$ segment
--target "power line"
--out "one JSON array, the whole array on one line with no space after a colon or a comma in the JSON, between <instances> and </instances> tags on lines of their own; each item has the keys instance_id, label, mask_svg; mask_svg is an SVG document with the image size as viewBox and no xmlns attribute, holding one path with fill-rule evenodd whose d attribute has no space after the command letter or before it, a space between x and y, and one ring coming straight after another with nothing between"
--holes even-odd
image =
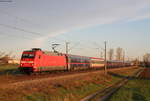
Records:
<instances>
[{"instance_id":1,"label":"power line","mask_svg":"<svg viewBox=\"0 0 150 101\"><path fill-rule=\"evenodd\" d=\"M28 33L30 33L34 35L43 36L42 34L34 31L34 32L26 29L17 27L15 26L3 24L0 24L0 26L3 26L4 27L13 29L21 31ZM2 10L0 10L1 12L0 13L5 15L13 17L18 20L23 22L27 22L28 23L33 24L33 23L30 22L32 21L22 18L19 17L6 12ZM64 43L65 40L58 39L53 37L53 39L60 40L58 41L63 41ZM34 22L34 26L35 25L38 25L36 24Z\"/></svg>"},{"instance_id":2,"label":"power line","mask_svg":"<svg viewBox=\"0 0 150 101\"><path fill-rule=\"evenodd\" d=\"M69 43L69 42L64 43L66 44L66 55L68 55L69 49L69 45L68 47Z\"/></svg>"},{"instance_id":3,"label":"power line","mask_svg":"<svg viewBox=\"0 0 150 101\"><path fill-rule=\"evenodd\" d=\"M107 42L106 41L104 42L105 48L104 47L105 54L105 74L107 74Z\"/></svg>"},{"instance_id":4,"label":"power line","mask_svg":"<svg viewBox=\"0 0 150 101\"><path fill-rule=\"evenodd\" d=\"M8 25L4 24L0 24L1 26L13 29L25 32L30 33L32 34L41 36L41 33L30 31L23 28L19 28L15 26ZM1 13L5 15L13 17L18 20L24 22L25 22L32 24L30 23L31 21L25 19L14 15L6 12L2 10L1 10L0 14ZM53 38L53 39L65 42L67 40L58 39L54 37ZM70 35L68 36L70 37ZM94 45L96 45L95 43ZM85 46L84 44L83 46ZM37 25L37 24L36 23L36 25ZM70 39L71 38L69 38L69 39ZM81 41L80 42L81 44ZM87 47L87 44L86 45ZM88 47L89 47L89 46L88 45ZM90 46L90 48L91 48L91 47ZM70 48L70 50L71 50L71 49Z\"/></svg>"},{"instance_id":5,"label":"power line","mask_svg":"<svg viewBox=\"0 0 150 101\"><path fill-rule=\"evenodd\" d=\"M55 38L57 37L49 37L56 40L57 40L61 42L66 42L66 40Z\"/></svg>"},{"instance_id":6,"label":"power line","mask_svg":"<svg viewBox=\"0 0 150 101\"><path fill-rule=\"evenodd\" d=\"M3 36L5 39L5 37L8 38L12 37L13 38L18 38L16 37L21 38L30 40L32 39L24 36L20 36L20 37L16 35L11 35L7 33L1 32L0 33L3 33L1 34L0 35Z\"/></svg>"},{"instance_id":7,"label":"power line","mask_svg":"<svg viewBox=\"0 0 150 101\"><path fill-rule=\"evenodd\" d=\"M21 31L32 34L32 35L41 36L42 36L42 34L37 32L35 32L22 28L10 25L6 24L0 24L0 26L12 29L16 30ZM9 13L7 13L2 10L0 10L1 12L0 11L1 14L13 17L18 20L24 22L25 22L32 24L30 23L31 21L18 17ZM37 24L36 23L36 25L37 25ZM28 36L29 36L29 35L28 34ZM24 38L25 38L25 37L24 36ZM27 39L27 38L26 37L26 39ZM29 38L28 37L28 39L29 39Z\"/></svg>"},{"instance_id":8,"label":"power line","mask_svg":"<svg viewBox=\"0 0 150 101\"><path fill-rule=\"evenodd\" d=\"M104 50L104 48L96 42L91 42L92 44L96 46L96 47L101 49Z\"/></svg>"},{"instance_id":9,"label":"power line","mask_svg":"<svg viewBox=\"0 0 150 101\"><path fill-rule=\"evenodd\" d=\"M0 26L3 26L4 27L13 29L21 31L35 35L40 36L44 36L40 33L31 31L21 28L18 28L18 27L4 24L0 24ZM56 40L63 41L64 43L65 40L54 38L56 37L51 37Z\"/></svg>"},{"instance_id":10,"label":"power line","mask_svg":"<svg viewBox=\"0 0 150 101\"><path fill-rule=\"evenodd\" d=\"M15 26L12 26L12 25L7 25L7 24L0 24L0 26L2 26L8 28L14 29L19 31L21 31L35 35L42 36L42 34L37 32L33 32L34 31L27 30L23 28L20 28ZM25 22L28 20L23 19L13 15L14 18L16 18L18 20ZM11 15L12 16L11 14L5 13L4 11L3 14L8 15L8 16ZM57 38L53 37L53 39L58 40L60 41L60 39L57 39ZM74 47L72 47L70 49L68 49L69 52L72 48L74 48ZM63 41L65 41L64 39ZM62 40L61 40L62 41ZM87 44L86 44L87 45ZM94 45L95 45L95 44ZM85 46L85 45L84 45Z\"/></svg>"},{"instance_id":11,"label":"power line","mask_svg":"<svg viewBox=\"0 0 150 101\"><path fill-rule=\"evenodd\" d=\"M30 22L30 24L34 25L32 24L36 25L38 24L36 24L30 20L25 19L14 15L6 12L2 10L0 10L1 12L0 13L4 15L6 15L10 17L10 15L12 19L12 17L19 21L24 22L29 24ZM33 23L31 23L31 22L32 22Z\"/></svg>"},{"instance_id":12,"label":"power line","mask_svg":"<svg viewBox=\"0 0 150 101\"><path fill-rule=\"evenodd\" d=\"M15 26L3 24L0 24L0 26L2 26L8 28L14 29L20 31L21 31L35 35L41 36L41 33L39 33L31 31L21 28L19 28Z\"/></svg>"},{"instance_id":13,"label":"power line","mask_svg":"<svg viewBox=\"0 0 150 101\"><path fill-rule=\"evenodd\" d=\"M32 32L34 31L27 30L23 28L20 28L15 26L4 24L0 24L0 26L2 26L8 28L14 29L20 31L21 31L35 35L42 36L42 34L37 32ZM0 12L3 13L5 15L11 16L20 21L27 22L27 23L32 22L27 20L13 15L5 12ZM56 37L52 37L52 39L59 40L59 41L63 41L64 43L65 40L54 38ZM87 47L87 45L88 44L84 44L83 46L85 47L85 45L87 49L88 48L89 49L91 49L91 47L89 48L89 46ZM69 49L67 50L69 51L73 49L71 48L74 48L76 45L72 47ZM82 45L81 43L81 42L80 40L80 45ZM12 37L14 37L13 35ZM79 45L78 43L77 46L78 45ZM8 37L9 37L9 36L8 35ZM26 39L27 39L27 38L26 37ZM94 43L94 45L95 45L95 44Z\"/></svg>"},{"instance_id":14,"label":"power line","mask_svg":"<svg viewBox=\"0 0 150 101\"><path fill-rule=\"evenodd\" d=\"M79 43L76 43L76 44L68 49L68 51L72 51L70 50L74 49L75 46L79 45Z\"/></svg>"}]
</instances>

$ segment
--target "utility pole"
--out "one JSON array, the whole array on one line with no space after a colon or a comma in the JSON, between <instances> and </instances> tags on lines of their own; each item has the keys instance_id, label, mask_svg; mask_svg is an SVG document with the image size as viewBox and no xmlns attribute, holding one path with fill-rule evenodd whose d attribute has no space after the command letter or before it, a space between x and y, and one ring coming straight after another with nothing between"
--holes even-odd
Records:
<instances>
[{"instance_id":1,"label":"utility pole","mask_svg":"<svg viewBox=\"0 0 150 101\"><path fill-rule=\"evenodd\" d=\"M67 62L67 70L70 70L70 65L68 64L70 61L68 57L68 53L69 49L68 46L69 48L68 44L69 46L69 42L65 42L66 46L66 50Z\"/></svg>"},{"instance_id":2,"label":"utility pole","mask_svg":"<svg viewBox=\"0 0 150 101\"><path fill-rule=\"evenodd\" d=\"M105 54L105 69L104 67L105 71L105 75L107 75L107 42L106 41L104 42L105 46L104 52Z\"/></svg>"},{"instance_id":3,"label":"utility pole","mask_svg":"<svg viewBox=\"0 0 150 101\"><path fill-rule=\"evenodd\" d=\"M125 67L125 51L123 51L123 64Z\"/></svg>"},{"instance_id":4,"label":"utility pole","mask_svg":"<svg viewBox=\"0 0 150 101\"><path fill-rule=\"evenodd\" d=\"M68 55L68 53L69 47L68 49L69 42L64 43L66 44L66 55Z\"/></svg>"}]
</instances>

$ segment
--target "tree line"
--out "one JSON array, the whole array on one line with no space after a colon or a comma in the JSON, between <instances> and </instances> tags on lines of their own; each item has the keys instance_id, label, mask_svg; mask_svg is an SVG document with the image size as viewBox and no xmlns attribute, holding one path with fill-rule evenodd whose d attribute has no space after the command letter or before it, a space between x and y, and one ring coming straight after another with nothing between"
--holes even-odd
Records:
<instances>
[{"instance_id":1,"label":"tree line","mask_svg":"<svg viewBox=\"0 0 150 101\"><path fill-rule=\"evenodd\" d=\"M1 52L0 50L0 64L7 64L9 60L16 58L14 57L16 56L12 56L12 52L7 53L5 52Z\"/></svg>"},{"instance_id":2,"label":"tree line","mask_svg":"<svg viewBox=\"0 0 150 101\"><path fill-rule=\"evenodd\" d=\"M150 53L146 53L143 57L143 62L145 67L150 67Z\"/></svg>"},{"instance_id":3,"label":"tree line","mask_svg":"<svg viewBox=\"0 0 150 101\"><path fill-rule=\"evenodd\" d=\"M124 52L123 48L119 47L116 49L116 52L115 50L111 48L110 50L109 48L108 55L108 59L111 60L124 60L125 58L125 50Z\"/></svg>"},{"instance_id":4,"label":"tree line","mask_svg":"<svg viewBox=\"0 0 150 101\"><path fill-rule=\"evenodd\" d=\"M108 50L108 60L114 60L125 61L125 52L123 48L119 47L115 50L113 49L112 48ZM150 53L146 53L143 55L143 59L141 61L137 58L131 61L134 62L136 65L138 61L139 62L142 64L142 65L146 67L150 67Z\"/></svg>"}]
</instances>

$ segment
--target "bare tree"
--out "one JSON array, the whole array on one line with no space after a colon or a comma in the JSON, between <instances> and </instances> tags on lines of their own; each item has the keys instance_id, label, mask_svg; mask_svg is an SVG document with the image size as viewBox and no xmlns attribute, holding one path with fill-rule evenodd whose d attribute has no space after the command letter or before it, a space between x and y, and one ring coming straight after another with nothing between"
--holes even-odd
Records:
<instances>
[{"instance_id":1,"label":"bare tree","mask_svg":"<svg viewBox=\"0 0 150 101\"><path fill-rule=\"evenodd\" d=\"M146 53L143 57L143 61L145 65L146 66L150 66L150 53Z\"/></svg>"},{"instance_id":2,"label":"bare tree","mask_svg":"<svg viewBox=\"0 0 150 101\"><path fill-rule=\"evenodd\" d=\"M143 57L143 61L146 62L150 62L150 53L146 53Z\"/></svg>"},{"instance_id":3,"label":"bare tree","mask_svg":"<svg viewBox=\"0 0 150 101\"><path fill-rule=\"evenodd\" d=\"M119 47L116 49L116 60L122 60L123 54L123 49Z\"/></svg>"},{"instance_id":4,"label":"bare tree","mask_svg":"<svg viewBox=\"0 0 150 101\"><path fill-rule=\"evenodd\" d=\"M13 52L9 52L8 54L4 52L0 52L0 64L7 64L10 59L12 59L11 55L12 53Z\"/></svg>"},{"instance_id":5,"label":"bare tree","mask_svg":"<svg viewBox=\"0 0 150 101\"><path fill-rule=\"evenodd\" d=\"M0 52L0 58L4 56L6 53L4 52Z\"/></svg>"},{"instance_id":6,"label":"bare tree","mask_svg":"<svg viewBox=\"0 0 150 101\"><path fill-rule=\"evenodd\" d=\"M113 60L114 54L114 49L110 49L108 52L108 56L109 60Z\"/></svg>"}]
</instances>

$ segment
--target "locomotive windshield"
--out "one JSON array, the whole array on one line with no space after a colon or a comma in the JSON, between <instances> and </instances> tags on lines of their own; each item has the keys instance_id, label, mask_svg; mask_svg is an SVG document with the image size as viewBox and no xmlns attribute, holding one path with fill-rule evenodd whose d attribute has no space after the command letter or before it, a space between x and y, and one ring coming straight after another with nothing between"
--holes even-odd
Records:
<instances>
[{"instance_id":1,"label":"locomotive windshield","mask_svg":"<svg viewBox=\"0 0 150 101\"><path fill-rule=\"evenodd\" d=\"M36 56L33 54L24 54L23 53L22 58L34 58Z\"/></svg>"}]
</instances>

